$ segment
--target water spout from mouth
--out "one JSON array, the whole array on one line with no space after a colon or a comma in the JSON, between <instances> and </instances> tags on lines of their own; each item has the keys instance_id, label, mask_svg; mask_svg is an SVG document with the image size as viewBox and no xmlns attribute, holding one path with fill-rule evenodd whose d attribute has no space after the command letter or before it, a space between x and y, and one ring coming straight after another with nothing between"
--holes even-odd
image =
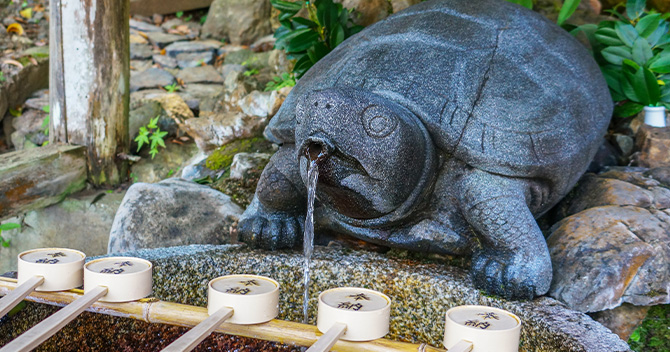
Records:
<instances>
[{"instance_id":1,"label":"water spout from mouth","mask_svg":"<svg viewBox=\"0 0 670 352\"><path fill-rule=\"evenodd\" d=\"M318 155L316 159L310 161L308 173L308 192L307 213L305 223L305 227L303 247L304 257L304 263L303 267L304 271L303 316L303 323L308 324L309 317L308 312L310 277L310 267L314 246L314 221L313 217L316 188L318 177L318 164L319 160ZM306 154L309 154L310 148L306 148Z\"/></svg>"}]
</instances>

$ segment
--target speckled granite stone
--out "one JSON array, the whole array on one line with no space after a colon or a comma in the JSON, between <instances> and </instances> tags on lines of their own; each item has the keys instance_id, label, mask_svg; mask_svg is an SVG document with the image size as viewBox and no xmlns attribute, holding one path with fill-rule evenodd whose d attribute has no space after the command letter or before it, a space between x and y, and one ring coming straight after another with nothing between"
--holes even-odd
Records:
<instances>
[{"instance_id":1,"label":"speckled granite stone","mask_svg":"<svg viewBox=\"0 0 670 352\"><path fill-rule=\"evenodd\" d=\"M564 305L550 298L543 297L527 302L509 301L485 296L473 287L465 269L434 262L421 262L405 258L400 254L388 255L331 248L317 248L312 265L312 286L310 294L311 323L315 324L318 293L326 289L341 286L358 286L381 291L393 298L391 330L388 338L411 342L425 342L440 348L444 326L444 314L449 307L467 304L482 304L498 307L512 311L524 321L520 351L545 352L578 351L601 352L628 351L628 345L604 327L586 315L566 309ZM302 320L302 255L294 251L268 253L237 246L194 245L190 246L137 251L125 253L151 260L154 264L154 296L162 300L201 306L206 306L206 285L209 280L218 276L236 273L249 273L269 276L279 281L281 286L279 319L298 321Z\"/></svg>"},{"instance_id":2,"label":"speckled granite stone","mask_svg":"<svg viewBox=\"0 0 670 352\"><path fill-rule=\"evenodd\" d=\"M485 296L473 287L466 270L437 261L419 261L407 258L403 253L380 254L322 247L316 249L312 265L312 287L310 293L311 323L315 324L317 295L325 289L341 286L358 286L382 291L393 299L390 333L387 338L410 342L425 342L441 348L445 311L454 306L468 304L482 304L510 310L523 320L520 352L608 352L629 351L628 345L604 327L584 314L566 309L564 305L550 298L543 297L527 302L509 301ZM206 285L209 280L218 276L236 273L246 273L270 276L281 283L279 319L302 321L302 254L292 251L269 253L236 246L191 245L187 246L134 251L123 254L148 259L154 263L154 297L162 300L200 306L206 306ZM85 346L99 343L100 336L93 337L78 327L96 324L89 316L97 316L103 326L139 333L147 328L128 320L87 313L86 323L76 323L68 328L68 334ZM26 313L43 316L54 309L41 305L31 304L22 317L16 316L9 325L0 323L0 345L5 333L14 334L17 327L33 325L35 319ZM60 335L63 341L73 342ZM120 334L111 330L113 336Z\"/></svg>"}]
</instances>

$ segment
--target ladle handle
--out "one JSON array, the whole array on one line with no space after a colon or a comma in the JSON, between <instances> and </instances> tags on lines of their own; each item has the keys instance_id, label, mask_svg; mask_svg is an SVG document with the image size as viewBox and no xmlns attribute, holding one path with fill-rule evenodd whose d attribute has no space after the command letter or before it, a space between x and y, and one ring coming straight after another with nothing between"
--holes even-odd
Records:
<instances>
[{"instance_id":1,"label":"ladle handle","mask_svg":"<svg viewBox=\"0 0 670 352\"><path fill-rule=\"evenodd\" d=\"M0 319L6 314L45 281L42 276L33 276L23 283L17 287L4 297L0 301Z\"/></svg>"},{"instance_id":2,"label":"ladle handle","mask_svg":"<svg viewBox=\"0 0 670 352\"><path fill-rule=\"evenodd\" d=\"M233 308L223 307L211 315L178 339L166 347L162 352L187 352L192 350L226 320L233 315Z\"/></svg>"},{"instance_id":3,"label":"ladle handle","mask_svg":"<svg viewBox=\"0 0 670 352\"><path fill-rule=\"evenodd\" d=\"M473 343L465 340L460 340L460 341L450 348L448 348L447 352L468 352L472 351L473 347Z\"/></svg>"},{"instance_id":4,"label":"ladle handle","mask_svg":"<svg viewBox=\"0 0 670 352\"><path fill-rule=\"evenodd\" d=\"M0 352L26 352L33 349L57 332L100 298L106 295L108 291L107 287L98 286L93 289L41 322L12 341L3 347Z\"/></svg>"},{"instance_id":5,"label":"ladle handle","mask_svg":"<svg viewBox=\"0 0 670 352\"><path fill-rule=\"evenodd\" d=\"M330 329L317 340L306 352L325 352L329 351L346 331L347 325L343 323L336 322L332 325Z\"/></svg>"}]
</instances>

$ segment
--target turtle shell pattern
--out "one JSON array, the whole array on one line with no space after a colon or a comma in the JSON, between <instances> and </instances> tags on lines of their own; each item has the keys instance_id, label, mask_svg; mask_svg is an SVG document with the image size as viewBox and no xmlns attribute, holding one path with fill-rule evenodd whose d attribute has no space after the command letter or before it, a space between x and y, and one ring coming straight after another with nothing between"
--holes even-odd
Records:
<instances>
[{"instance_id":1,"label":"turtle shell pattern","mask_svg":"<svg viewBox=\"0 0 670 352\"><path fill-rule=\"evenodd\" d=\"M301 96L310 91L336 87L368 90L401 104L416 114L424 123L438 148L476 168L501 175L543 179L558 196L564 195L583 173L600 145L611 116L612 105L607 86L597 65L585 47L565 31L538 14L503 0L432 0L413 6L369 27L347 40L320 61L300 80L268 127L267 135L277 143L294 143L295 120L294 111Z\"/></svg>"}]
</instances>

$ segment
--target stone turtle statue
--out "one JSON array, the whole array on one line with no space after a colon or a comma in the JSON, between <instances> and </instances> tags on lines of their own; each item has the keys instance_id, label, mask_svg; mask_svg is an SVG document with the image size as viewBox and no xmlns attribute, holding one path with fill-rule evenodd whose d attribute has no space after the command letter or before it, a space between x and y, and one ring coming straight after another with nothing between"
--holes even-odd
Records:
<instances>
[{"instance_id":1,"label":"stone turtle statue","mask_svg":"<svg viewBox=\"0 0 670 352\"><path fill-rule=\"evenodd\" d=\"M511 298L529 298L547 293L552 279L552 267L545 240L534 218L553 207L580 178L601 143L611 115L612 105L608 88L595 62L585 48L565 31L534 12L502 0L433 0L418 4L368 28L349 39L323 58L299 81L265 131L268 138L282 146L264 170L251 205L243 215L239 226L240 238L252 246L273 249L300 245L306 206L306 181L309 162L320 154L315 223L318 229L344 233L370 242L418 251L472 256L471 274L475 285L489 293Z\"/></svg>"}]
</instances>

